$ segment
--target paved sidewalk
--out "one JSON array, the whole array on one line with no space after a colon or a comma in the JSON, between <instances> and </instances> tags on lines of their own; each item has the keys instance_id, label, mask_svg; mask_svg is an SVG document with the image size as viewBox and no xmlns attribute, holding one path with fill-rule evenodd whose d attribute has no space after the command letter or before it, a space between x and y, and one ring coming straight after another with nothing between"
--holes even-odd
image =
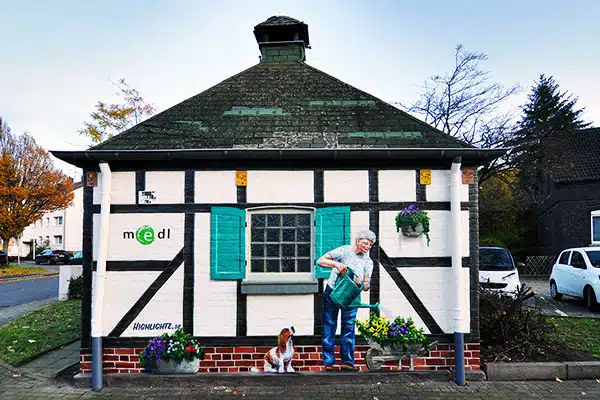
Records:
<instances>
[{"instance_id":1,"label":"paved sidewalk","mask_svg":"<svg viewBox=\"0 0 600 400\"><path fill-rule=\"evenodd\" d=\"M37 310L47 305L57 302L59 298L54 298L37 301L31 302L11 307L0 308L0 327L21 316Z\"/></svg>"},{"instance_id":2,"label":"paved sidewalk","mask_svg":"<svg viewBox=\"0 0 600 400\"><path fill-rule=\"evenodd\" d=\"M19 367L20 370L46 378L54 378L62 371L79 362L80 356L80 342L79 340L54 351L45 354L26 364Z\"/></svg>"},{"instance_id":3,"label":"paved sidewalk","mask_svg":"<svg viewBox=\"0 0 600 400\"><path fill-rule=\"evenodd\" d=\"M588 399L600 398L600 383L595 381L533 382L474 382L465 387L458 387L453 382L421 381L417 378L408 376L390 381L375 382L370 379L361 379L363 374L357 374L352 384L340 384L330 380L325 384L307 384L305 379L303 383L291 384L286 379L286 385L261 384L261 379L245 380L245 386L236 386L234 378L230 384L208 385L197 387L167 387L155 388L151 387L127 388L105 387L101 392L93 392L89 389L75 389L69 383L37 379L21 373L0 361L0 399L56 399L64 400L87 399L188 399L242 399L246 400L263 399L290 399L309 400L326 399L330 400L353 399L387 400L418 399L497 399L526 398L550 400L555 399Z\"/></svg>"}]
</instances>

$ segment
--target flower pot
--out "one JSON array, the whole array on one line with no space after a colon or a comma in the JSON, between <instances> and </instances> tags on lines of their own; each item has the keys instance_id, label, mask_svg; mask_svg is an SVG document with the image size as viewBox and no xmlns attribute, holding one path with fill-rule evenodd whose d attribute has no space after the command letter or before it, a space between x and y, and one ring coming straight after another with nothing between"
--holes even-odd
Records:
<instances>
[{"instance_id":1,"label":"flower pot","mask_svg":"<svg viewBox=\"0 0 600 400\"><path fill-rule=\"evenodd\" d=\"M413 237L418 237L422 235L423 233L423 225L419 222L414 229L411 225L407 224L405 224L401 225L401 229L404 236Z\"/></svg>"},{"instance_id":2,"label":"flower pot","mask_svg":"<svg viewBox=\"0 0 600 400\"><path fill-rule=\"evenodd\" d=\"M168 361L162 360L158 362L155 368L151 368L153 373L164 374L196 374L199 368L200 361L199 359L195 359L191 361L184 360L180 361Z\"/></svg>"}]
</instances>

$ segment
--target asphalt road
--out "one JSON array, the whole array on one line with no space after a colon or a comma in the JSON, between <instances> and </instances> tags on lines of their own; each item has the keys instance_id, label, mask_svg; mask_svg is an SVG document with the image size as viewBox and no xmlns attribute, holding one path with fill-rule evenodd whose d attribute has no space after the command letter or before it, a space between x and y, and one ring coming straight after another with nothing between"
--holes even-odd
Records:
<instances>
[{"instance_id":1,"label":"asphalt road","mask_svg":"<svg viewBox=\"0 0 600 400\"><path fill-rule=\"evenodd\" d=\"M536 296L529 301L531 305L539 307L542 313L546 315L553 316L591 318L600 318L600 312L590 312L584 305L583 300L567 296L563 296L561 300L557 301L552 299L549 292L549 285L547 277L538 278L522 277L520 281L536 291Z\"/></svg>"},{"instance_id":2,"label":"asphalt road","mask_svg":"<svg viewBox=\"0 0 600 400\"><path fill-rule=\"evenodd\" d=\"M42 278L18 281L14 282L0 282L0 313L2 312L2 308L11 307L26 303L58 297L58 276L48 278Z\"/></svg>"}]
</instances>

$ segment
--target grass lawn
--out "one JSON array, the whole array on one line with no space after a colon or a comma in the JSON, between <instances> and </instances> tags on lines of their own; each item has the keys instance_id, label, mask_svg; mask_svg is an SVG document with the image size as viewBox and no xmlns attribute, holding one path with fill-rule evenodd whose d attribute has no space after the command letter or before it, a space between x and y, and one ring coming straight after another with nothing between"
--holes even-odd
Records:
<instances>
[{"instance_id":1,"label":"grass lawn","mask_svg":"<svg viewBox=\"0 0 600 400\"><path fill-rule=\"evenodd\" d=\"M568 318L551 317L550 320L556 325L555 336L559 341L565 344L571 349L590 353L595 358L600 358L600 319Z\"/></svg>"},{"instance_id":2,"label":"grass lawn","mask_svg":"<svg viewBox=\"0 0 600 400\"><path fill-rule=\"evenodd\" d=\"M49 271L44 268L30 267L25 267L16 265L8 264L0 268L0 278L5 277L17 276L22 275L29 275L34 274L45 273Z\"/></svg>"},{"instance_id":3,"label":"grass lawn","mask_svg":"<svg viewBox=\"0 0 600 400\"><path fill-rule=\"evenodd\" d=\"M80 320L81 300L67 300L57 302L20 318L0 328L0 358L12 365L18 366L40 354L80 337Z\"/></svg>"}]
</instances>

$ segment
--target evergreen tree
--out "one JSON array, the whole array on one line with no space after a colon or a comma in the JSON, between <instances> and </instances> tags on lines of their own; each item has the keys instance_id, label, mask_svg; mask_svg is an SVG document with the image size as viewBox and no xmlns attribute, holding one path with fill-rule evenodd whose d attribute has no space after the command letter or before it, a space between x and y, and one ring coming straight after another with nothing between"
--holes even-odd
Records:
<instances>
[{"instance_id":1,"label":"evergreen tree","mask_svg":"<svg viewBox=\"0 0 600 400\"><path fill-rule=\"evenodd\" d=\"M540 173L548 168L555 157L561 157L553 151L549 151L547 146L552 139L560 136L577 134L576 130L587 127L591 124L582 119L583 109L576 109L577 98L573 98L568 92L561 92L558 85L551 76L547 77L542 73L528 97L528 101L523 107L523 114L517 131L510 142L513 147L511 154L511 164L519 170L520 186L528 192L529 201L538 204L541 200Z\"/></svg>"}]
</instances>

